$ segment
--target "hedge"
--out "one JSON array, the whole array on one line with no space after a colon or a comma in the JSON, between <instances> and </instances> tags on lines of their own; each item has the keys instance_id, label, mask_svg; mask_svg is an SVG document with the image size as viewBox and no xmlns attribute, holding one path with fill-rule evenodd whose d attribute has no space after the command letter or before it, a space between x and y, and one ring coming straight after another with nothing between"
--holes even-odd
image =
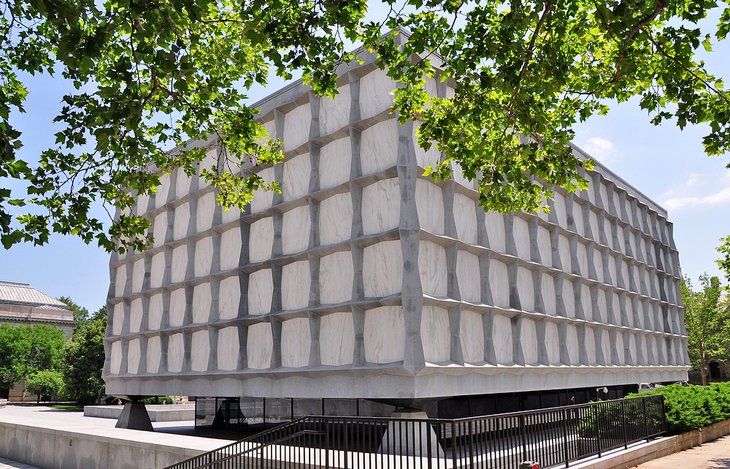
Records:
<instances>
[{"instance_id":1,"label":"hedge","mask_svg":"<svg viewBox=\"0 0 730 469\"><path fill-rule=\"evenodd\" d=\"M699 429L717 422L730 418L730 383L713 383L706 387L693 385L685 386L677 384L665 386L652 391L635 394L626 397L643 396L654 394L660 394L664 395L665 410L669 434L678 434Z\"/></svg>"}]
</instances>

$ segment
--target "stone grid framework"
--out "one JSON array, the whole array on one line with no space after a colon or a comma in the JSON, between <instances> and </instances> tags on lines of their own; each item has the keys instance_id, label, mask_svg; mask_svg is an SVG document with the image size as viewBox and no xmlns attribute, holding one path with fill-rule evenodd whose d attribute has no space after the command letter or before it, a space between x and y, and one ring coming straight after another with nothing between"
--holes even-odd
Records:
<instances>
[{"instance_id":1,"label":"stone grid framework","mask_svg":"<svg viewBox=\"0 0 730 469\"><path fill-rule=\"evenodd\" d=\"M557 191L549 215L483 213L474 186L455 170L455 180L436 184L421 173L441 155L421 150L415 142L416 122L400 125L390 112L391 90L398 86L369 62L343 72L336 99L319 98L300 83L286 88L258 104L267 130L284 142L285 162L259 170L265 179L280 181L283 194L259 193L245 212L224 211L215 204L215 193L203 180L178 171L162 176L162 185L153 197L138 197L136 212L153 221L154 246L146 252L112 256L105 380L111 394L292 397L423 398L686 379L688 366L677 253L665 211L600 165L588 175L591 189L576 195ZM453 91L445 84L429 81L432 94L446 97ZM210 143L208 164L216 160L218 148Z\"/></svg>"}]
</instances>

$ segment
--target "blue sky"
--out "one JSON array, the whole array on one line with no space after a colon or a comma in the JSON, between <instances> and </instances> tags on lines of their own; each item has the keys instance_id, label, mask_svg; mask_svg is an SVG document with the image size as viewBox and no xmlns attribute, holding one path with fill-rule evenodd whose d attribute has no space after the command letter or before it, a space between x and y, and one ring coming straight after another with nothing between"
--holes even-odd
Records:
<instances>
[{"instance_id":1,"label":"blue sky","mask_svg":"<svg viewBox=\"0 0 730 469\"><path fill-rule=\"evenodd\" d=\"M681 131L670 122L658 127L650 125L646 113L640 110L635 101L613 106L608 116L596 116L577 127L575 143L649 197L667 209L670 221L674 224L674 237L678 248L683 273L695 281L704 272L718 276L716 248L720 238L730 233L730 171L725 167L730 161L728 156L706 157L700 144L705 129L694 127ZM0 249L0 280L25 282L54 297L69 296L81 305L94 310L105 304L109 282L108 254L94 245L86 245L75 237L53 236L47 246L18 245L8 250ZM26 79L30 91L25 114L18 117L17 125L23 133L22 157L35 161L34 155L53 144L54 125L51 121L60 107L60 98L70 87L61 80L48 77L35 77ZM717 51L710 68L721 76L730 77L730 47L726 46ZM285 85L280 79L273 79L267 89L256 89L251 92L249 99L253 102Z\"/></svg>"}]
</instances>

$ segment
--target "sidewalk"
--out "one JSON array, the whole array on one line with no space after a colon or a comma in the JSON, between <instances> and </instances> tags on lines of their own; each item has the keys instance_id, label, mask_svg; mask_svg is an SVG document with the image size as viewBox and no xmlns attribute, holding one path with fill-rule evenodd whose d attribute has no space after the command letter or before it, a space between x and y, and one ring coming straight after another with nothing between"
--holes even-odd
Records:
<instances>
[{"instance_id":1,"label":"sidewalk","mask_svg":"<svg viewBox=\"0 0 730 469\"><path fill-rule=\"evenodd\" d=\"M706 443L702 445L639 465L637 469L679 468L684 469L730 469L730 434L712 442Z\"/></svg>"},{"instance_id":2,"label":"sidewalk","mask_svg":"<svg viewBox=\"0 0 730 469\"><path fill-rule=\"evenodd\" d=\"M6 459L0 457L0 469L40 469L35 466L28 465L26 464L20 463Z\"/></svg>"}]
</instances>

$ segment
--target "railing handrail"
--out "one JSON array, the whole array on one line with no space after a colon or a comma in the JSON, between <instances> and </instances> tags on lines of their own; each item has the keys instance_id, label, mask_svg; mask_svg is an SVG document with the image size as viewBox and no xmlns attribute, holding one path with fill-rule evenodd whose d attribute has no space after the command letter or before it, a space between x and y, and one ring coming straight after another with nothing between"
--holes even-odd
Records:
<instances>
[{"instance_id":1,"label":"railing handrail","mask_svg":"<svg viewBox=\"0 0 730 469\"><path fill-rule=\"evenodd\" d=\"M649 430L646 409L648 402L657 401L663 404L663 395L648 395L629 398L590 402L585 404L579 404L498 414L451 419L437 418L408 418L314 415L305 416L237 441L171 466L167 469L195 467L207 467L249 454L256 451L263 451L267 448L301 436L310 429L297 429L303 424L324 424L326 429L333 424L345 425L345 432L349 424L400 425L431 425L440 438L448 438L453 448L458 444L456 439L480 434L485 431L485 425L474 426L473 422L489 422L486 432L509 432L519 427L524 442L526 428L535 426L539 430L540 426L556 424L563 420L554 420L550 417L544 417L533 420L525 417L532 416L548 416L557 412L560 416L575 415L580 419L606 411L611 412L608 406L620 404L624 446L627 442L625 409L630 401L641 402L644 410L644 437L648 439L666 432L666 420L662 410L662 425L658 427L654 424ZM599 456L602 449L600 432L595 435ZM514 427L504 420L517 419L519 423ZM323 435L328 442L329 434L327 430L314 433ZM469 426L468 434L464 434L464 424ZM253 444L251 448L240 448L247 443ZM451 458L456 458L456 451L452 450ZM447 435L450 427L452 435ZM521 451L525 452L524 443ZM507 425L499 425L502 421ZM580 411L587 408L587 412Z\"/></svg>"}]
</instances>

